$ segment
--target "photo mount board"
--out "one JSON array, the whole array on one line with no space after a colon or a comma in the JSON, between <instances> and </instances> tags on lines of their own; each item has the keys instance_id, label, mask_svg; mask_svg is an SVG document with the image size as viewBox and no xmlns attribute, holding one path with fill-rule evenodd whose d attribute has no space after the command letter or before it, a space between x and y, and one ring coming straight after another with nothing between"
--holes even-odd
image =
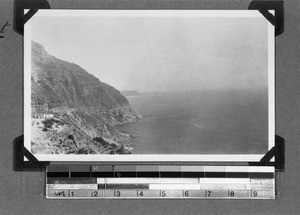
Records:
<instances>
[{"instance_id":1,"label":"photo mount board","mask_svg":"<svg viewBox=\"0 0 300 215\"><path fill-rule=\"evenodd\" d=\"M219 161L228 161L237 162L241 161L245 162L250 161L251 162L259 161L263 155L255 155L255 157L251 159L245 158L245 156L243 155L234 159L232 159L232 155L229 155L227 159L220 159L220 156L222 155L217 155L217 157L215 158L211 158L211 155L209 155L210 159L194 159L196 160L184 159L182 160L178 159L178 155L177 155L173 158L163 159L159 160L158 158L158 161L163 162L168 162L172 161L179 162L189 162L194 161L196 162L201 161L205 161L209 162L210 161L214 162ZM152 162L155 160L157 161L157 159L153 159L154 158L144 160L143 158L140 160L136 160L136 158L132 159L124 159L126 160L120 159L122 160L112 158L112 160L108 159L104 159L100 158L92 159L88 158L85 160L80 154L80 161L99 161L114 162L118 161L123 162L121 161L132 162L138 162L142 161L148 162ZM77 159L73 160L67 160L58 158L52 161L77 161ZM40 159L40 157L36 155L35 155L38 159L39 160L43 160L45 159ZM270 150L273 147L272 144L271 147L269 147ZM103 156L101 155L97 155L98 157ZM44 160L47 161L48 161L48 159Z\"/></svg>"}]
</instances>

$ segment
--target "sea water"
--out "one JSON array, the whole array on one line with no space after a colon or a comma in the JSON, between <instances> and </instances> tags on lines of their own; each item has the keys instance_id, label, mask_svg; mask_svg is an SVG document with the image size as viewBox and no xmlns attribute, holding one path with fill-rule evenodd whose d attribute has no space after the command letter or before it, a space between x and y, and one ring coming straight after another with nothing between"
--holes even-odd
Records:
<instances>
[{"instance_id":1,"label":"sea water","mask_svg":"<svg viewBox=\"0 0 300 215\"><path fill-rule=\"evenodd\" d=\"M132 153L137 154L262 154L266 152L268 148L268 103L267 90L239 90L217 91L184 92L153 93L151 94L127 97L132 107L142 115L142 119L134 123L118 126L117 130L132 134L140 136L129 142L133 149Z\"/></svg>"}]
</instances>

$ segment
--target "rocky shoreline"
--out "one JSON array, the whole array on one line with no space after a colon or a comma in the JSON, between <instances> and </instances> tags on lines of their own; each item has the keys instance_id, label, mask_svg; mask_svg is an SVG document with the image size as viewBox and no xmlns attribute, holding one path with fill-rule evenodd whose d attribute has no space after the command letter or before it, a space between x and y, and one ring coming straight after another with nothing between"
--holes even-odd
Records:
<instances>
[{"instance_id":1,"label":"rocky shoreline","mask_svg":"<svg viewBox=\"0 0 300 215\"><path fill-rule=\"evenodd\" d=\"M133 110L125 96L120 93L117 89L101 81L76 64L65 61L48 54L42 45L32 41L31 103L31 113L32 117L31 134L31 151L35 154L131 154L131 148L128 142L137 136L118 131L114 126L135 122L140 119L140 115Z\"/></svg>"},{"instance_id":2,"label":"rocky shoreline","mask_svg":"<svg viewBox=\"0 0 300 215\"><path fill-rule=\"evenodd\" d=\"M136 135L120 132L108 125L103 124L93 129L91 128L92 124L86 124L82 118L80 120L77 115L77 122L70 120L71 116L65 116L61 118L52 117L54 118L32 118L32 147L31 149L34 154L131 154L132 149L128 143L133 139L138 137ZM81 123L77 123L81 120Z\"/></svg>"}]
</instances>

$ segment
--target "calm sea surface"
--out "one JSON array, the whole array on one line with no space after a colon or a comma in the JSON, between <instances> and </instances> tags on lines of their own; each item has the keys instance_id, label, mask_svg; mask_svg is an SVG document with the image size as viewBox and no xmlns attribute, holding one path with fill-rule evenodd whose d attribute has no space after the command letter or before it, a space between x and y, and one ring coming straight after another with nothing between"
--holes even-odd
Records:
<instances>
[{"instance_id":1,"label":"calm sea surface","mask_svg":"<svg viewBox=\"0 0 300 215\"><path fill-rule=\"evenodd\" d=\"M265 153L268 148L268 112L267 91L257 91L255 92L243 91L214 92L192 92L170 93L162 93L154 95L131 96L127 98L134 109L142 115L142 119L137 122L116 127L120 131L139 135L139 137L131 141L134 154L240 154Z\"/></svg>"}]
</instances>

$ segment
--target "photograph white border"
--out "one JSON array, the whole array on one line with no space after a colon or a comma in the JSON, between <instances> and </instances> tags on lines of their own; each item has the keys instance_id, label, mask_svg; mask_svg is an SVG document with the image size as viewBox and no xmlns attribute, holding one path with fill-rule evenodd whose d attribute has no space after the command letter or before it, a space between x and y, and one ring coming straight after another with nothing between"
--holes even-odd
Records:
<instances>
[{"instance_id":1,"label":"photograph white border","mask_svg":"<svg viewBox=\"0 0 300 215\"><path fill-rule=\"evenodd\" d=\"M105 154L97 155L87 155L43 154L32 154L40 161L70 161L91 162L95 161L116 162L252 162L259 161L265 154L141 154L119 155L109 155ZM91 10L45 9L40 9L33 17L54 16L99 17L225 17L238 17L236 18L248 17L265 18L259 11L255 10ZM31 153L31 65L31 22L29 19L24 26L24 145ZM275 144L275 29L273 25L268 21L268 149L271 149ZM28 9L23 12L26 13Z\"/></svg>"}]
</instances>

